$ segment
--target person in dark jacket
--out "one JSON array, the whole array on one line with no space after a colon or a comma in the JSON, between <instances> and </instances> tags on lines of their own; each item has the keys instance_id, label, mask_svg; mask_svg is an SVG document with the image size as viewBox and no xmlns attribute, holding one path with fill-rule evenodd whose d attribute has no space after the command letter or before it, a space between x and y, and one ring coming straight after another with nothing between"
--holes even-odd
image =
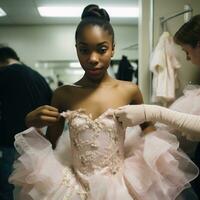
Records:
<instances>
[{"instance_id":1,"label":"person in dark jacket","mask_svg":"<svg viewBox=\"0 0 200 200\"><path fill-rule=\"evenodd\" d=\"M29 112L33 110L39 106L46 104L50 104L52 92L49 86L44 78L37 72L31 68L21 62L16 52L10 47L2 46L0 49L0 200L13 200L13 186L8 183L8 177L12 171L12 167L14 160L16 156L16 152L14 146L14 138L15 134L20 132L26 129L25 121L25 117Z\"/></svg>"}]
</instances>

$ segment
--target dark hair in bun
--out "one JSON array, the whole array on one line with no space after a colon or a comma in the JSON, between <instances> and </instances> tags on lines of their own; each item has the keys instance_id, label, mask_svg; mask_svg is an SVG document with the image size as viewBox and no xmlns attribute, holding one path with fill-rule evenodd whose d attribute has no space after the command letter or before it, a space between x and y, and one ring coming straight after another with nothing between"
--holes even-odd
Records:
<instances>
[{"instance_id":1,"label":"dark hair in bun","mask_svg":"<svg viewBox=\"0 0 200 200\"><path fill-rule=\"evenodd\" d=\"M110 23L110 18L106 10L102 8L98 8L100 7L97 5L91 4L87 6L86 6L83 11L81 17L81 21L77 27L75 35L76 42L78 37L82 32L83 28L88 25L93 25L93 26L97 25L101 27L106 31L112 36L113 43L114 45L114 32L111 24Z\"/></svg>"},{"instance_id":2,"label":"dark hair in bun","mask_svg":"<svg viewBox=\"0 0 200 200\"><path fill-rule=\"evenodd\" d=\"M99 6L92 4L89 5L85 7L81 16L81 18L82 20L93 17L94 18L96 18L110 22L110 18L106 10L102 8L99 8Z\"/></svg>"}]
</instances>

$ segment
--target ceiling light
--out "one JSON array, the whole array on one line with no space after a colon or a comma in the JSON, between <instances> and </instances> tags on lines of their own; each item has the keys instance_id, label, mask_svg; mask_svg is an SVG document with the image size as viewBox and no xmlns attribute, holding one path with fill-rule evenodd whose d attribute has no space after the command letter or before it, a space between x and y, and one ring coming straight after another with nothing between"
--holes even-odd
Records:
<instances>
[{"instance_id":1,"label":"ceiling light","mask_svg":"<svg viewBox=\"0 0 200 200\"><path fill-rule=\"evenodd\" d=\"M135 18L139 17L139 8L137 7L105 7L105 10L109 13L110 17L114 17L118 18L116 17L122 18L120 17L124 18L123 17L127 18L125 17Z\"/></svg>"},{"instance_id":2,"label":"ceiling light","mask_svg":"<svg viewBox=\"0 0 200 200\"><path fill-rule=\"evenodd\" d=\"M46 17L81 17L81 14L83 10L83 7L38 7L38 10L41 16ZM120 17L118 18L125 17L138 17L139 15L139 9L136 7L102 7L109 13L110 17Z\"/></svg>"},{"instance_id":3,"label":"ceiling light","mask_svg":"<svg viewBox=\"0 0 200 200\"><path fill-rule=\"evenodd\" d=\"M81 66L79 62L70 62L69 65L69 67L74 68L81 68Z\"/></svg>"},{"instance_id":4,"label":"ceiling light","mask_svg":"<svg viewBox=\"0 0 200 200\"><path fill-rule=\"evenodd\" d=\"M6 16L7 15L5 11L1 8L0 9L0 17Z\"/></svg>"}]
</instances>

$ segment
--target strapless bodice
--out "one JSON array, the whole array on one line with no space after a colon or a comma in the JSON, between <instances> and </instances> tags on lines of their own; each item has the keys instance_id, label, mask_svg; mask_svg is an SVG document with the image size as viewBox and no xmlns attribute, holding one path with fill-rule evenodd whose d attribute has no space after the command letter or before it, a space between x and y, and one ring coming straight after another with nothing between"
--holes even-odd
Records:
<instances>
[{"instance_id":1,"label":"strapless bodice","mask_svg":"<svg viewBox=\"0 0 200 200\"><path fill-rule=\"evenodd\" d=\"M121 125L115 118L111 109L107 111L97 118L94 121L91 116L86 114L83 110L78 110L74 111L67 111L64 115L68 121L70 137L71 141L73 165L74 169L79 171L84 174L94 173L94 171L105 170L105 173L110 173L114 174L118 171L122 164L124 159L124 155L123 148L124 142L125 132Z\"/></svg>"}]
</instances>

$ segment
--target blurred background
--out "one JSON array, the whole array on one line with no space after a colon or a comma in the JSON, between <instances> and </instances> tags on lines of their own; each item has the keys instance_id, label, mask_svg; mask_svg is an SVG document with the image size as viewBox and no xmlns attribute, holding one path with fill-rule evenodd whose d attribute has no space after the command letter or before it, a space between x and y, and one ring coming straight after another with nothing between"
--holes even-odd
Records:
<instances>
[{"instance_id":1,"label":"blurred background","mask_svg":"<svg viewBox=\"0 0 200 200\"><path fill-rule=\"evenodd\" d=\"M76 0L0 0L0 8L5 12L0 18L0 44L8 45L16 50L23 62L40 72L46 78L53 90L59 85L71 83L77 80L82 76L83 72L80 66L76 55L74 34L76 27L80 20L80 15L83 8L90 3L97 4L101 7L111 9L118 8L119 10L111 16L111 20L115 33L115 38L116 46L115 53L109 73L116 77L119 72L120 61L125 57L130 65L127 71L129 80L138 83L143 94L145 102L151 102L152 84L152 75L149 69L149 64L152 52L158 41L160 36L163 31L160 21L161 17L167 17L184 10L185 5L190 5L193 10L191 14L194 15L200 13L200 4L199 0L126 0L108 0L96 1L84 0L85 1ZM185 62L184 53L177 47L177 54L182 66L178 73L179 74L180 86L177 92L177 97L187 83L198 83L200 73L198 68L196 68L186 61ZM64 12L69 16L43 16L39 12L42 7L75 7L80 9L81 11L77 12L77 16L71 16L69 11ZM180 15L166 22L167 30L173 35L184 22L186 15ZM131 15L126 15L129 10ZM59 15L63 14L60 11ZM192 66L194 69L190 70Z\"/></svg>"}]
</instances>

